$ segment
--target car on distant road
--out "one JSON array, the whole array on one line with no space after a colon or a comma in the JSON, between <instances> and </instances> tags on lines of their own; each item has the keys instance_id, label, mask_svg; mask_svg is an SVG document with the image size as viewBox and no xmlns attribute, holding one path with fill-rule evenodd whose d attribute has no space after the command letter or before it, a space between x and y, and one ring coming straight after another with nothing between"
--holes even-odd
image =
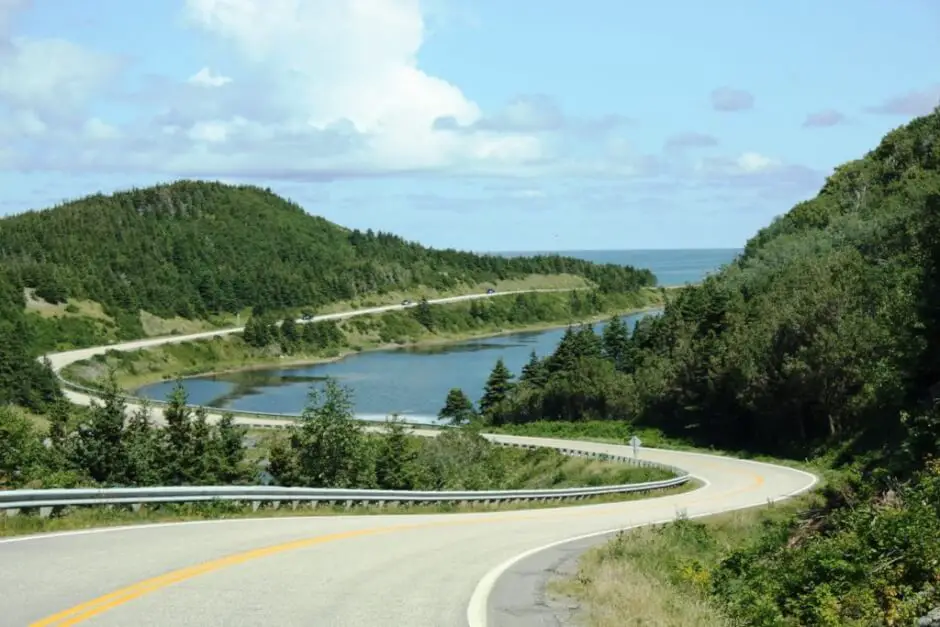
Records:
<instances>
[{"instance_id":1,"label":"car on distant road","mask_svg":"<svg viewBox=\"0 0 940 627\"><path fill-rule=\"evenodd\" d=\"M406 307L412 304L412 301L407 299L405 300L403 300L401 304Z\"/></svg>"},{"instance_id":2,"label":"car on distant road","mask_svg":"<svg viewBox=\"0 0 940 627\"><path fill-rule=\"evenodd\" d=\"M491 288L489 288L486 293L489 294L495 294L495 289Z\"/></svg>"}]
</instances>

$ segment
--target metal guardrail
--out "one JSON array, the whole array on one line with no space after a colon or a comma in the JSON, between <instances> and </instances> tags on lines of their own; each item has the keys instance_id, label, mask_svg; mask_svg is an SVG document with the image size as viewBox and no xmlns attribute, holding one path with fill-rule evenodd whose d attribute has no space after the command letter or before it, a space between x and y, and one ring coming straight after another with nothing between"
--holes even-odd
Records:
<instances>
[{"instance_id":1,"label":"metal guardrail","mask_svg":"<svg viewBox=\"0 0 940 627\"><path fill-rule=\"evenodd\" d=\"M417 491L309 488L267 486L199 486L120 488L38 489L0 491L0 513L10 516L19 514L21 510L39 510L40 517L49 517L54 510L73 507L129 505L136 510L147 504L226 502L250 504L254 511L263 503L270 503L277 507L286 502L296 509L301 504L315 507L323 502L330 505L343 504L348 508L358 504L380 506L398 504L539 502L581 499L603 495L646 492L680 486L692 478L687 471L658 463L627 457L574 449L555 449L566 455L590 457L644 467L655 467L675 472L678 476L666 480L627 484L556 489L473 491ZM535 445L495 442L499 445L535 449Z\"/></svg>"},{"instance_id":2,"label":"metal guardrail","mask_svg":"<svg viewBox=\"0 0 940 627\"><path fill-rule=\"evenodd\" d=\"M71 507L129 505L136 509L145 504L224 502L250 503L255 510L264 502L271 502L278 508L282 502L290 502L293 508L300 504L343 503L348 507L358 504L386 505L392 503L440 503L552 501L587 498L600 495L645 492L679 486L689 481L692 476L683 469L639 459L571 448L555 448L564 455L587 457L644 467L655 467L670 471L677 476L666 480L640 483L559 489L485 491L448 491L438 492L276 487L266 486L215 486L22 490L0 491L0 514L15 515L22 510L38 510L41 517L49 516L54 510ZM236 416L249 416L286 421L297 420L299 415L238 410L228 411L220 408L189 405L194 410L203 409L211 414L230 413ZM63 376L59 368L55 373L62 386L97 400L102 390L72 382ZM168 402L121 393L121 398L130 405L167 406ZM535 449L535 445L499 441L496 434L486 434L486 438L499 445ZM439 424L409 423L411 427L427 430L441 430L449 427ZM259 424L255 426L282 428L285 424ZM326 317L342 317L346 314L334 314ZM536 291L565 291L561 290L531 290Z\"/></svg>"}]
</instances>

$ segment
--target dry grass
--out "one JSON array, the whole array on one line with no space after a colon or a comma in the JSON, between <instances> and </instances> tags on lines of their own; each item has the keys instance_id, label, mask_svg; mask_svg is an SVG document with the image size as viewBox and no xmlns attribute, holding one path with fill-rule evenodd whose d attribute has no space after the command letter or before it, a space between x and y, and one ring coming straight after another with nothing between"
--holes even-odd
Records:
<instances>
[{"instance_id":1,"label":"dry grass","mask_svg":"<svg viewBox=\"0 0 940 627\"><path fill-rule=\"evenodd\" d=\"M568 274L548 275L535 274L523 278L484 283L472 286L462 286L453 290L437 290L424 287L420 287L404 292L392 292L382 295L375 295L353 300L337 302L319 309L317 313L331 313L355 309L397 304L406 299L417 300L423 296L429 299L442 298L486 291L489 287L501 291L541 289L569 289L590 287L590 283L582 277Z\"/></svg>"},{"instance_id":2,"label":"dry grass","mask_svg":"<svg viewBox=\"0 0 940 627\"><path fill-rule=\"evenodd\" d=\"M26 311L36 313L45 318L60 317L85 317L103 321L112 322L112 318L105 314L101 305L93 301L70 299L65 303L55 304L49 303L35 295L34 289L25 288L24 293L26 304Z\"/></svg>"},{"instance_id":3,"label":"dry grass","mask_svg":"<svg viewBox=\"0 0 940 627\"><path fill-rule=\"evenodd\" d=\"M208 322L199 320L191 320L179 317L168 319L162 318L142 310L140 313L140 320L146 336L151 337L156 337L170 335L182 335L210 330L216 328Z\"/></svg>"},{"instance_id":4,"label":"dry grass","mask_svg":"<svg viewBox=\"0 0 940 627\"><path fill-rule=\"evenodd\" d=\"M622 533L612 540L585 553L580 559L577 573L573 578L557 579L548 583L551 595L578 600L581 608L577 617L580 624L590 627L708 627L729 625L722 613L708 601L707 592L712 570L724 556L734 549L747 545L762 533L762 521L786 518L815 500L815 495L807 495L775 505L758 507L692 521L686 520L671 524L644 528Z\"/></svg>"},{"instance_id":5,"label":"dry grass","mask_svg":"<svg viewBox=\"0 0 940 627\"><path fill-rule=\"evenodd\" d=\"M703 599L679 590L667 580L650 574L646 569L621 553L617 539L599 548L591 550L582 557L577 575L571 579L556 580L549 583L548 591L553 595L577 599L581 608L576 618L578 624L593 627L718 627L726 625L719 613ZM630 534L629 541L635 552L654 554L653 543L649 534L640 531Z\"/></svg>"},{"instance_id":6,"label":"dry grass","mask_svg":"<svg viewBox=\"0 0 940 627\"><path fill-rule=\"evenodd\" d=\"M25 288L24 293L26 304L26 311L37 314L45 318L68 317L82 317L108 323L114 323L114 319L106 314L101 304L91 300L68 299L66 303L52 304L38 297L33 289ZM140 314L140 320L146 337L193 333L216 328L212 323L200 320L190 320L178 317L166 319L142 310Z\"/></svg>"}]
</instances>

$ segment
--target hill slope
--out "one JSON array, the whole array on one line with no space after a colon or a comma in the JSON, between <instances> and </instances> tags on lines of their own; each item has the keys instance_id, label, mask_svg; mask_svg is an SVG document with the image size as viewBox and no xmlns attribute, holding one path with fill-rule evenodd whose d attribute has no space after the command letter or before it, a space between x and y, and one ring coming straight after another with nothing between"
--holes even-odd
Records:
<instances>
[{"instance_id":1,"label":"hill slope","mask_svg":"<svg viewBox=\"0 0 940 627\"><path fill-rule=\"evenodd\" d=\"M800 204L755 236L738 259L698 287L682 291L667 306L663 316L645 320L631 341L611 345L607 361L616 361L617 376L598 366L594 371L604 378L605 398L593 397L608 417L629 418L680 436L723 447L805 455L816 446L856 440L868 434L881 443L903 433L898 411L919 406L932 384L940 379L940 318L936 268L940 255L940 110L887 134L880 146L862 159L838 168L815 199ZM509 422L566 418L557 412L569 392L523 382L495 420ZM571 349L586 359L603 359L599 348L586 341Z\"/></svg>"},{"instance_id":2,"label":"hill slope","mask_svg":"<svg viewBox=\"0 0 940 627\"><path fill-rule=\"evenodd\" d=\"M37 399L50 397L49 380L24 362L47 350L100 344L113 339L129 340L146 335L144 323L155 316L202 320L251 309L270 312L312 309L351 299L403 291L415 297L420 289L458 292L539 275L558 275L597 287L603 292L631 292L656 283L650 271L554 256L508 258L448 250L434 250L389 234L347 229L306 213L301 207L257 187L183 181L168 185L89 197L47 210L29 212L0 220L0 350L0 402L12 400L36 406Z\"/></svg>"},{"instance_id":3,"label":"hill slope","mask_svg":"<svg viewBox=\"0 0 940 627\"><path fill-rule=\"evenodd\" d=\"M863 158L838 168L815 199L799 204L755 236L738 259L698 287L679 292L659 318L646 319L629 339L624 329L611 324L599 340L590 330L571 331L552 357L529 364L514 389L487 418L497 424L593 417L648 425L701 444L803 457L817 455L837 468L839 477L826 492L819 506L756 531L754 541L728 554L720 537L708 537L708 528L686 520L672 531L690 545L719 547L710 563L683 560L666 574L670 586L682 581L690 594L703 594L737 625L909 625L940 603L940 411L940 195L940 108L888 134L878 147ZM637 563L650 564L655 560L642 555Z\"/></svg>"},{"instance_id":4,"label":"hill slope","mask_svg":"<svg viewBox=\"0 0 940 627\"><path fill-rule=\"evenodd\" d=\"M615 266L600 266L572 258L546 257L508 259L447 250L433 250L389 234L349 230L306 213L301 207L256 187L187 181L106 196L96 195L49 210L26 213L0 221L0 260L16 282L36 289L38 295L54 304L72 296L127 311L142 309L161 316L200 317L219 312L236 312L246 307L283 308L320 305L364 295L421 286L442 289L528 275L568 273L582 276L607 288L627 291L655 283L650 272Z\"/></svg>"}]
</instances>

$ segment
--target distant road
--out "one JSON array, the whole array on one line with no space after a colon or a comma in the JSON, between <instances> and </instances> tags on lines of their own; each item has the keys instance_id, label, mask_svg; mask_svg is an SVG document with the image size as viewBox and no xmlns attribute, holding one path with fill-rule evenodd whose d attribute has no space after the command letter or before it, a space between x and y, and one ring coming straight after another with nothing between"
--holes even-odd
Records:
<instances>
[{"instance_id":1,"label":"distant road","mask_svg":"<svg viewBox=\"0 0 940 627\"><path fill-rule=\"evenodd\" d=\"M207 521L92 530L0 540L0 603L3 625L61 626L82 624L106 626L201 626L460 627L527 627L542 624L536 606L538 577L528 577L533 555L549 555L553 545L572 538L600 534L627 527L672 520L679 514L695 517L766 504L812 488L817 478L800 470L719 456L641 448L640 457L690 470L705 486L687 493L620 503L479 514L355 516L334 516ZM233 333L239 328L180 337L158 338L49 355L56 368L110 350L127 350ZM626 446L536 438L489 436L504 441L627 455L633 452ZM400 305L316 317L333 319L397 309ZM468 295L433 302L466 300L487 295ZM72 393L73 400L91 400ZM417 431L431 437L436 431Z\"/></svg>"},{"instance_id":2,"label":"distant road","mask_svg":"<svg viewBox=\"0 0 940 627\"><path fill-rule=\"evenodd\" d=\"M53 370L58 373L70 364L112 351L131 351L169 344L208 339L243 332L244 326L228 328L182 335L163 336L101 346L47 354ZM302 324L319 321L338 320L416 307L418 303L417 299L408 305L396 304L314 316L309 320L297 319L297 323ZM441 304L527 293L562 292L587 289L583 288L563 288L499 291L492 294L478 293L428 300L428 304ZM69 393L73 401L79 404L87 404L87 395Z\"/></svg>"}]
</instances>

